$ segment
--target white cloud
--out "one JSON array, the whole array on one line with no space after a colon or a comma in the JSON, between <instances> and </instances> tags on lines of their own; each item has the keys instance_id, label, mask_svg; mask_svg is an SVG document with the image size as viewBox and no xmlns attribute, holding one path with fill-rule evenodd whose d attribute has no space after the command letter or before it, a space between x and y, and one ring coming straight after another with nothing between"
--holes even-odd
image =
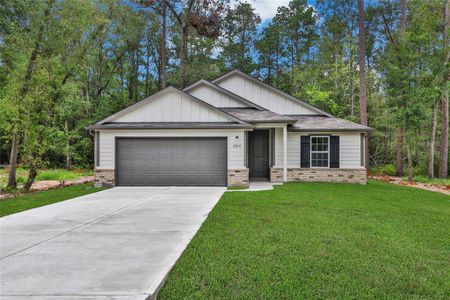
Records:
<instances>
[{"instance_id":1,"label":"white cloud","mask_svg":"<svg viewBox=\"0 0 450 300\"><path fill-rule=\"evenodd\" d=\"M277 8L280 6L286 6L289 4L290 0L246 0L242 2L247 2L252 4L252 5L255 9L256 13L258 13L263 22L265 20L271 19L274 17L277 12ZM239 1L235 0L231 2L234 6Z\"/></svg>"}]
</instances>

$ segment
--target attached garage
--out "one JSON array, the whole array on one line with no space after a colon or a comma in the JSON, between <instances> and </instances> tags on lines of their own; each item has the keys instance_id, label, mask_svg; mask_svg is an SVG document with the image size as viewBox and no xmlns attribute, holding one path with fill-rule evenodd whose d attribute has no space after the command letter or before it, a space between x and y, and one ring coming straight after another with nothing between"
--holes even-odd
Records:
<instances>
[{"instance_id":1,"label":"attached garage","mask_svg":"<svg viewBox=\"0 0 450 300\"><path fill-rule=\"evenodd\" d=\"M134 138L116 138L116 185L129 186L199 186L203 185L212 186L227 186L227 138L192 137Z\"/></svg>"}]
</instances>

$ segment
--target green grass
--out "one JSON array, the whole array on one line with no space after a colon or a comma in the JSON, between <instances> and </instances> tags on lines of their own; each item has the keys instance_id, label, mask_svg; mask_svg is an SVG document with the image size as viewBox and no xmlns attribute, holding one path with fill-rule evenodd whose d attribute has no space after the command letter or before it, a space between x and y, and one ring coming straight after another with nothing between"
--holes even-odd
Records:
<instances>
[{"instance_id":1,"label":"green grass","mask_svg":"<svg viewBox=\"0 0 450 300\"><path fill-rule=\"evenodd\" d=\"M275 186L274 190L244 193L225 193L179 260L159 294L159 299L398 299L448 299L450 291L450 197L443 194L374 181L370 181L366 186L345 184L303 183Z\"/></svg>"},{"instance_id":2,"label":"green grass","mask_svg":"<svg viewBox=\"0 0 450 300\"><path fill-rule=\"evenodd\" d=\"M103 190L105 188L95 188L90 184L81 184L83 185L70 186L62 188L48 190L39 192L35 192L1 200L0 201L0 217L23 211L30 209L47 205L62 201Z\"/></svg>"},{"instance_id":3,"label":"green grass","mask_svg":"<svg viewBox=\"0 0 450 300\"><path fill-rule=\"evenodd\" d=\"M93 176L93 170L79 169L74 170L58 169L44 169L42 170L38 170L38 174L35 180L37 181L46 180L53 180L64 181L75 180L85 176ZM17 181L19 186L25 183L28 175L28 170L24 168L17 168ZM6 169L0 169L0 188L5 187L7 182L8 176Z\"/></svg>"}]
</instances>

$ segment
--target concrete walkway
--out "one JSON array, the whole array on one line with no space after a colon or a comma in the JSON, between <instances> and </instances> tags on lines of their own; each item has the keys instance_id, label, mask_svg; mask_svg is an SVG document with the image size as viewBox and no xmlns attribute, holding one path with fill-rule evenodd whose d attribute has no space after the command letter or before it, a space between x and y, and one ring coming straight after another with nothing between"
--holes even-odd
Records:
<instances>
[{"instance_id":1,"label":"concrete walkway","mask_svg":"<svg viewBox=\"0 0 450 300\"><path fill-rule=\"evenodd\" d=\"M272 190L275 185L281 185L284 183L280 182L279 182L259 181L250 181L249 186L249 187L245 189L233 190L229 190L226 192L250 192L259 191Z\"/></svg>"},{"instance_id":2,"label":"concrete walkway","mask_svg":"<svg viewBox=\"0 0 450 300\"><path fill-rule=\"evenodd\" d=\"M0 219L0 299L116 299L151 299L162 283L168 273L210 212L225 191L225 187L118 187L112 189L12 215Z\"/></svg>"}]
</instances>

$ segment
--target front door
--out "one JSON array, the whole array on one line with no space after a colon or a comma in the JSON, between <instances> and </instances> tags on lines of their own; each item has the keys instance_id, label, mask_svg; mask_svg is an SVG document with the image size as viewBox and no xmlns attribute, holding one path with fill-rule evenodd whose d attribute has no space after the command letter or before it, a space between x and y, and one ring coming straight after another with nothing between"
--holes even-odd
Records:
<instances>
[{"instance_id":1,"label":"front door","mask_svg":"<svg viewBox=\"0 0 450 300\"><path fill-rule=\"evenodd\" d=\"M249 132L249 151L248 155L249 165L250 179L269 179L269 130L257 130L255 131Z\"/></svg>"}]
</instances>

